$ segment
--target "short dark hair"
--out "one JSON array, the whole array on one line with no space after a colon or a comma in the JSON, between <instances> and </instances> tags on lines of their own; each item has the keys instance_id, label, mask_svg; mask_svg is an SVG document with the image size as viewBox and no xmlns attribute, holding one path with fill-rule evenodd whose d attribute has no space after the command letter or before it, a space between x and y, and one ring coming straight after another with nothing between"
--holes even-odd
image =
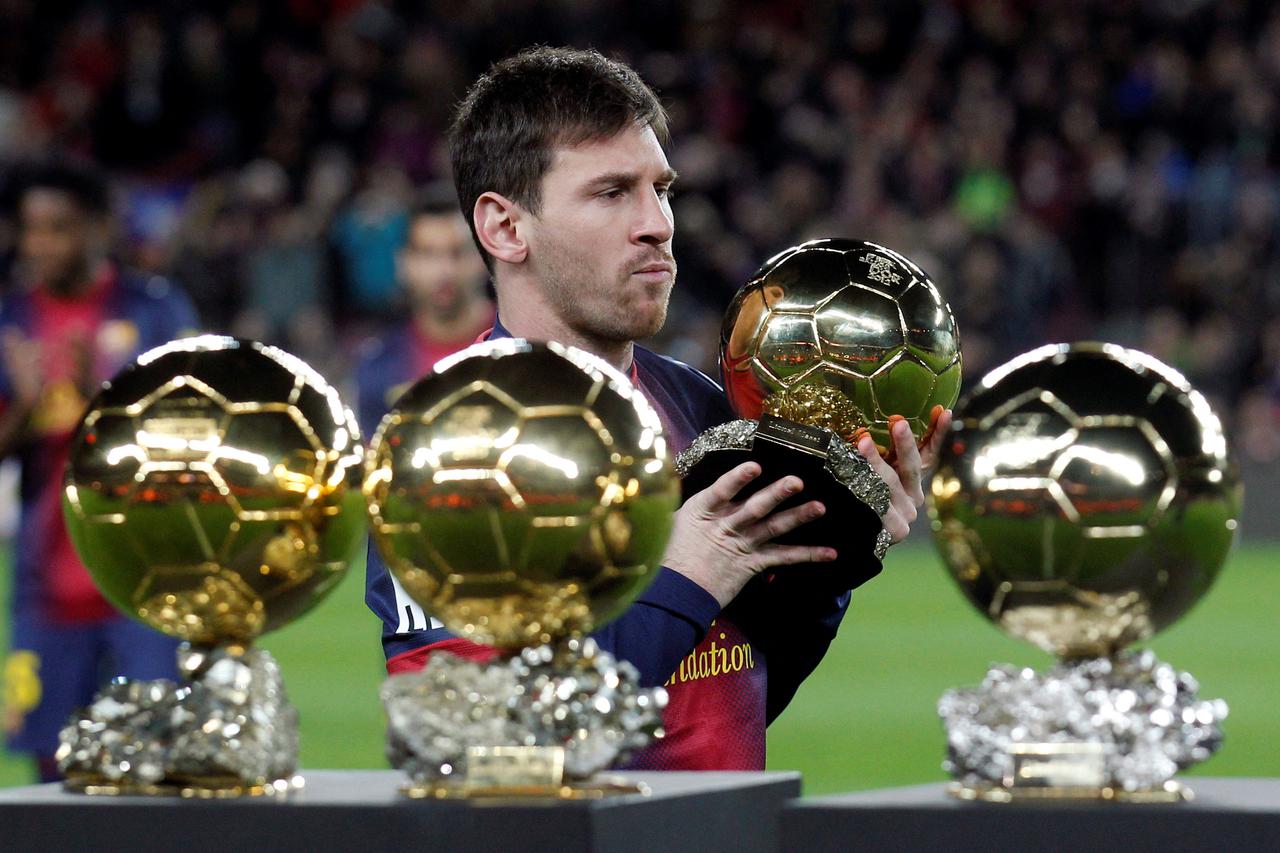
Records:
<instances>
[{"instance_id":1,"label":"short dark hair","mask_svg":"<svg viewBox=\"0 0 1280 853\"><path fill-rule=\"evenodd\" d=\"M449 135L450 155L458 201L487 266L493 270L493 261L478 240L472 214L476 201L485 191L497 192L536 214L541 205L540 182L549 168L555 148L614 136L633 124L650 127L663 147L668 143L667 113L655 93L632 68L592 50L542 46L527 49L496 63L473 84L458 107Z\"/></svg>"},{"instance_id":2,"label":"short dark hair","mask_svg":"<svg viewBox=\"0 0 1280 853\"><path fill-rule=\"evenodd\" d=\"M83 212L94 217L105 217L110 211L110 194L105 177L101 172L91 167L67 164L40 164L24 169L17 182L16 201L20 202L33 190L51 190L67 194Z\"/></svg>"}]
</instances>

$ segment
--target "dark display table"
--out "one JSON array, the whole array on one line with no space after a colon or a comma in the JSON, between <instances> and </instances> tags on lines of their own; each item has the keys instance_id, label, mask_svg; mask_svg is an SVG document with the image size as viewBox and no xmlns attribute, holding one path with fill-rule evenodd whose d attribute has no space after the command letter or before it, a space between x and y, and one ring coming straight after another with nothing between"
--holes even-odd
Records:
<instances>
[{"instance_id":1,"label":"dark display table","mask_svg":"<svg viewBox=\"0 0 1280 853\"><path fill-rule=\"evenodd\" d=\"M1184 781L1196 794L1194 801L1174 804L1051 802L998 804L961 802L949 796L943 783L817 798L791 803L782 812L782 849L789 851L856 850L860 853L933 851L997 853L1001 851L1122 851L1126 853L1204 851L1236 853L1280 850L1280 779L1191 778Z\"/></svg>"},{"instance_id":2,"label":"dark display table","mask_svg":"<svg viewBox=\"0 0 1280 853\"><path fill-rule=\"evenodd\" d=\"M397 791L405 777L394 771L304 771L306 788L285 802L259 799L221 800L89 796L66 793L58 784L0 790L0 851L118 851L160 850L186 853L245 850L494 851L699 851L703 850L774 851L778 850L778 815L783 802L800 795L799 773L633 773L620 775L649 784L652 794L572 801L418 801L402 798Z\"/></svg>"}]
</instances>

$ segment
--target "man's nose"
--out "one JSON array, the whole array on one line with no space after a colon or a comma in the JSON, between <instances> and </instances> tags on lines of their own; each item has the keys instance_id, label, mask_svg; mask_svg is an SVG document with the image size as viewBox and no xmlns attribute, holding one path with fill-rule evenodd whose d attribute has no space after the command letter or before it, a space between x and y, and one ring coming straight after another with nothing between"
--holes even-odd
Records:
<instances>
[{"instance_id":1,"label":"man's nose","mask_svg":"<svg viewBox=\"0 0 1280 853\"><path fill-rule=\"evenodd\" d=\"M633 233L633 241L657 245L665 244L672 239L674 231L674 221L669 206L655 189L643 194L640 211Z\"/></svg>"}]
</instances>

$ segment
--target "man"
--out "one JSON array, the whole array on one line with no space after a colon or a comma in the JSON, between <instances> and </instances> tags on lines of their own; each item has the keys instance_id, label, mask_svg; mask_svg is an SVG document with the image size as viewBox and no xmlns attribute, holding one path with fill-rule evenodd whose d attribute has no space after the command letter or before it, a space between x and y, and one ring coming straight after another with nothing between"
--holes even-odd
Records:
<instances>
[{"instance_id":1,"label":"man","mask_svg":"<svg viewBox=\"0 0 1280 853\"><path fill-rule=\"evenodd\" d=\"M137 354L195 328L195 314L187 298L159 277L142 278L121 271L108 257L108 195L100 178L89 173L61 167L44 170L26 180L18 197L19 259L27 275L26 287L9 288L0 311L0 456L15 455L20 463L21 517L13 554L12 635L4 667L3 726L12 750L33 753L42 781L58 777L53 757L59 731L75 708L88 703L102 682L118 675L140 678L176 677L176 642L123 616L102 598L70 543L60 507L63 469L75 428L96 388Z\"/></svg>"},{"instance_id":2,"label":"man","mask_svg":"<svg viewBox=\"0 0 1280 853\"><path fill-rule=\"evenodd\" d=\"M502 61L474 85L460 106L449 140L459 198L495 283L499 318L491 334L560 341L594 352L628 374L657 409L677 452L706 428L734 417L718 387L699 372L634 345L662 328L676 272L670 192L675 176L665 157L666 116L654 93L627 67L589 51L537 48ZM638 666L644 684L666 684L671 697L664 719L667 736L637 757L634 766L652 769L763 769L765 728L821 659L850 599L821 564L835 559L835 548L777 544L772 540L826 511L816 500L781 512L778 506L804 486L796 476L784 477L741 501L735 497L761 470L750 461L735 468L681 506L658 578L626 613L594 635L602 647ZM387 579L379 561L371 561L368 602L383 619L389 672L417 669L437 649L484 659L494 652L450 636L435 623L424 632L422 615ZM890 486L894 502L884 524L900 540L922 501L920 453L905 422L894 431L896 470L879 456L869 436L858 447ZM782 567L794 567L773 577L768 596L752 596L750 614L729 606L754 576ZM949 421L944 413L924 454L931 460ZM738 666L701 668L695 662L720 658L724 649ZM767 598L772 612L758 612Z\"/></svg>"},{"instance_id":3,"label":"man","mask_svg":"<svg viewBox=\"0 0 1280 853\"><path fill-rule=\"evenodd\" d=\"M465 220L460 215L451 188L430 187L410 215L405 243L396 255L397 274L406 296L409 318L398 328L367 345L357 369L358 413L365 436L371 436L382 417L411 383L428 373L436 361L470 344L493 325L494 308L485 291L485 267L470 238Z\"/></svg>"}]
</instances>

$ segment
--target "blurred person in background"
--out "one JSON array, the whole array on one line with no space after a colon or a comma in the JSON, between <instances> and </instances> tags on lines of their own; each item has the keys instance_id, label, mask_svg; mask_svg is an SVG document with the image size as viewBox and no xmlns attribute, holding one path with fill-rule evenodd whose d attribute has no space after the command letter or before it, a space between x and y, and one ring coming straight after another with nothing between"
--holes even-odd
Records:
<instances>
[{"instance_id":1,"label":"blurred person in background","mask_svg":"<svg viewBox=\"0 0 1280 853\"><path fill-rule=\"evenodd\" d=\"M427 188L409 216L406 238L396 255L396 271L408 312L406 320L364 343L357 369L358 415L366 438L370 437L384 414L413 382L429 373L436 361L474 342L494 325L494 307L487 293L487 276L484 264L472 241L451 186L437 185Z\"/></svg>"},{"instance_id":2,"label":"blurred person in background","mask_svg":"<svg viewBox=\"0 0 1280 853\"><path fill-rule=\"evenodd\" d=\"M17 200L19 280L9 284L0 313L0 456L15 455L20 463L21 518L14 543L10 649L4 663L2 721L11 750L33 754L42 781L58 777L54 758L58 733L76 707L86 705L103 682L117 676L145 679L176 676L176 642L120 614L102 597L68 539L61 508L62 475L71 439L88 402L101 384L141 352L194 330L197 318L187 297L162 278L135 274L120 268L108 254L110 223L108 194L104 181L95 173L66 167L37 169L21 182Z\"/></svg>"},{"instance_id":3,"label":"blurred person in background","mask_svg":"<svg viewBox=\"0 0 1280 853\"><path fill-rule=\"evenodd\" d=\"M291 201L289 177L278 163L264 159L247 165L236 178L236 196L244 217L253 225L252 234L236 247L242 307L231 326L237 336L274 343L288 350L327 376L337 375L342 352L334 346L334 313L329 303L330 291L329 259L323 236L327 220L321 207Z\"/></svg>"},{"instance_id":4,"label":"blurred person in background","mask_svg":"<svg viewBox=\"0 0 1280 853\"><path fill-rule=\"evenodd\" d=\"M392 316L397 297L397 251L405 242L408 229L408 200L411 186L403 170L390 163L380 163L369 168L364 182L345 207L338 211L331 227L331 239L340 259L345 280L345 306L359 319L386 320Z\"/></svg>"}]
</instances>

